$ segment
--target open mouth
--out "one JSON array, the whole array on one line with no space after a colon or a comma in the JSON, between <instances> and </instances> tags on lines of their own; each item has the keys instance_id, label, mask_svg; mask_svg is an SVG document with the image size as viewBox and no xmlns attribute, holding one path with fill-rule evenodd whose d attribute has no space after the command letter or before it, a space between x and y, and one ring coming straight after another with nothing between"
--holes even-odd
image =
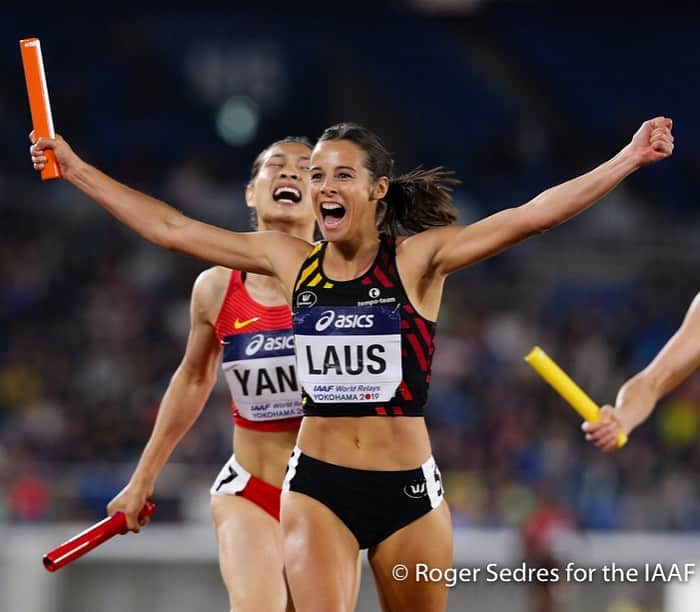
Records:
<instances>
[{"instance_id":1,"label":"open mouth","mask_svg":"<svg viewBox=\"0 0 700 612\"><path fill-rule=\"evenodd\" d=\"M334 202L323 202L320 208L324 226L330 228L337 227L341 222L345 215L346 211L342 205Z\"/></svg>"},{"instance_id":2,"label":"open mouth","mask_svg":"<svg viewBox=\"0 0 700 612\"><path fill-rule=\"evenodd\" d=\"M302 197L300 190L293 186L285 185L276 188L273 193L273 200L280 203L291 204L297 204L301 201Z\"/></svg>"}]
</instances>

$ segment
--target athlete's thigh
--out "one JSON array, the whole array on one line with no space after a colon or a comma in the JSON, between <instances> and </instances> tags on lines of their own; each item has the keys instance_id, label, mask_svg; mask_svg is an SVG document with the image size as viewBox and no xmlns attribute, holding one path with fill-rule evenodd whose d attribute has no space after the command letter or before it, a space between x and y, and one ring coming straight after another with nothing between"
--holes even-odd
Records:
<instances>
[{"instance_id":1,"label":"athlete's thigh","mask_svg":"<svg viewBox=\"0 0 700 612\"><path fill-rule=\"evenodd\" d=\"M450 514L447 503L443 500L440 506L396 532L369 551L369 558L377 587L380 601L384 612L439 612L445 609L447 603L448 589L444 583L434 583L416 580L416 564L426 564L428 568L440 568L444 570L451 567L453 559L453 538ZM398 564L405 566L407 571L406 580L397 580L391 571Z\"/></svg>"},{"instance_id":2,"label":"athlete's thigh","mask_svg":"<svg viewBox=\"0 0 700 612\"><path fill-rule=\"evenodd\" d=\"M342 521L324 504L306 495L291 491L286 491L282 493L281 520L283 531L286 572L295 607L306 612L349 612L355 606L359 547L356 539Z\"/></svg>"},{"instance_id":3,"label":"athlete's thigh","mask_svg":"<svg viewBox=\"0 0 700 612\"><path fill-rule=\"evenodd\" d=\"M221 573L229 594L231 605L235 612L284 612L286 608L287 592L284 575L282 530L280 525L273 517L249 500L236 495L214 495L212 499L212 512L219 548L219 558Z\"/></svg>"}]
</instances>

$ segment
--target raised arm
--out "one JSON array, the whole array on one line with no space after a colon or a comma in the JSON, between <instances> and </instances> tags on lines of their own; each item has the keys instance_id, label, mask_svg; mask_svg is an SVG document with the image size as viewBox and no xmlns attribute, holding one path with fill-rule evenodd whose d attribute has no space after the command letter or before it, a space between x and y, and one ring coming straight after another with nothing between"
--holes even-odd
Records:
<instances>
[{"instance_id":1,"label":"raised arm","mask_svg":"<svg viewBox=\"0 0 700 612\"><path fill-rule=\"evenodd\" d=\"M243 233L233 232L198 221L186 216L167 204L120 183L83 161L61 137L36 139L32 131L30 152L35 170L40 171L46 163L45 149L53 149L64 178L118 219L147 240L165 248L186 253L216 264L245 271L276 276L288 287L294 282L294 278L310 246L306 241L280 232L259 232Z\"/></svg>"},{"instance_id":2,"label":"raised arm","mask_svg":"<svg viewBox=\"0 0 700 612\"><path fill-rule=\"evenodd\" d=\"M216 380L218 362L221 349L213 327L217 313L224 296L229 276L225 268L212 268L202 273L196 282L192 294L190 310L191 321L190 330L184 357L174 374L162 399L154 427L149 440L129 481L122 491L109 502L107 510L110 515L120 510L125 513L129 529L138 532L140 528L137 516L147 497L152 494L156 480L165 464L181 439L189 430L200 414L210 394Z\"/></svg>"},{"instance_id":3,"label":"raised arm","mask_svg":"<svg viewBox=\"0 0 700 612\"><path fill-rule=\"evenodd\" d=\"M672 123L670 119L658 117L642 124L628 145L612 158L586 174L546 190L530 201L520 206L504 210L466 227L447 227L428 230L405 241L414 253L419 253L426 266L426 274L432 276L444 276L480 260L490 257L531 236L542 233L568 220L586 209L603 197L629 175L641 167L661 160L671 155L673 148Z\"/></svg>"},{"instance_id":4,"label":"raised arm","mask_svg":"<svg viewBox=\"0 0 700 612\"><path fill-rule=\"evenodd\" d=\"M700 292L691 305L681 326L648 366L630 379L621 387L617 395L615 408L606 405L601 412L601 420L596 423L584 423L583 428L587 439L604 451L610 451L616 448L617 433L621 431L628 434L636 427L647 419L660 399L674 389L700 366Z\"/></svg>"}]
</instances>

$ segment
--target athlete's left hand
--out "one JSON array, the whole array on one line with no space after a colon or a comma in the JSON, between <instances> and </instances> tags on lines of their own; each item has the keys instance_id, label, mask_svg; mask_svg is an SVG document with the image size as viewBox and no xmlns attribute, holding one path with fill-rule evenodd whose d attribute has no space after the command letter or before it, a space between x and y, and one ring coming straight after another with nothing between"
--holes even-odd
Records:
<instances>
[{"instance_id":1,"label":"athlete's left hand","mask_svg":"<svg viewBox=\"0 0 700 612\"><path fill-rule=\"evenodd\" d=\"M639 167L645 166L667 158L672 154L674 147L674 138L672 134L672 119L661 116L644 122L624 150L626 152L633 156Z\"/></svg>"},{"instance_id":2,"label":"athlete's left hand","mask_svg":"<svg viewBox=\"0 0 700 612\"><path fill-rule=\"evenodd\" d=\"M606 405L601 410L599 422L591 422L587 421L582 424L582 429L586 435L586 440L590 442L604 452L610 452L618 449L618 437L620 433L628 434L629 432L616 414L612 406Z\"/></svg>"}]
</instances>

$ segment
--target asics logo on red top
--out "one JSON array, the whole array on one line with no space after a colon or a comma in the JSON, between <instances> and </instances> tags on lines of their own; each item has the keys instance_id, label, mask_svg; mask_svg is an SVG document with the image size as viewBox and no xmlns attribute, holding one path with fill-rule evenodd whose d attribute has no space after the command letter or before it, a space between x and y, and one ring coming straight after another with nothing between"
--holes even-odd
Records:
<instances>
[{"instance_id":1,"label":"asics logo on red top","mask_svg":"<svg viewBox=\"0 0 700 612\"><path fill-rule=\"evenodd\" d=\"M291 334L278 335L276 336L267 334L255 334L244 350L246 356L252 356L261 351L268 353L273 352L283 352L280 354L287 354L294 349L294 340Z\"/></svg>"}]
</instances>

